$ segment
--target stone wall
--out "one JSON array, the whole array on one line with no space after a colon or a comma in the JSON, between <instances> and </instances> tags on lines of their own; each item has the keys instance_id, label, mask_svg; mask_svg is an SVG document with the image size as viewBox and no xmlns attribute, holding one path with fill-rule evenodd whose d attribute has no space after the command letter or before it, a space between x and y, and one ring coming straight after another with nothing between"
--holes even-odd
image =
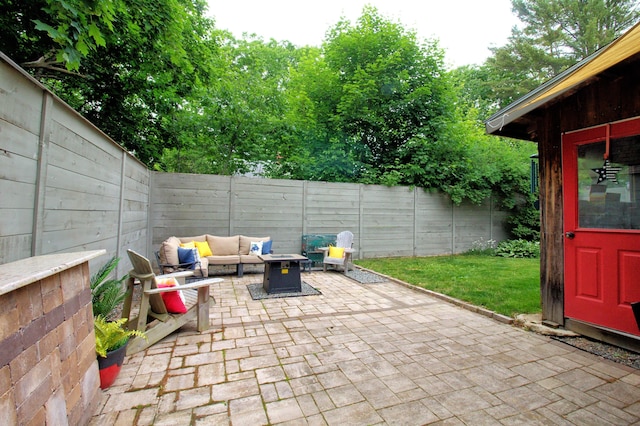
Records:
<instances>
[{"instance_id":1,"label":"stone wall","mask_svg":"<svg viewBox=\"0 0 640 426\"><path fill-rule=\"evenodd\" d=\"M88 423L100 400L99 377L95 348L88 259L86 254L75 253L75 257L85 256L81 262L70 261L74 253L31 258L0 266L0 423L8 425L19 424L82 425ZM26 283L22 277L39 268L44 259L44 273L35 273L33 281Z\"/></svg>"}]
</instances>

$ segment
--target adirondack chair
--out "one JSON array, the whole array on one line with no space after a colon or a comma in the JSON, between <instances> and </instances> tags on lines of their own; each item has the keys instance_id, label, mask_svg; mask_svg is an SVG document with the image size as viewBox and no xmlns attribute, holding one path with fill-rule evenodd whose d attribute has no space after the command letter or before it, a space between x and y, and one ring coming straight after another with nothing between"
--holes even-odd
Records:
<instances>
[{"instance_id":1,"label":"adirondack chair","mask_svg":"<svg viewBox=\"0 0 640 426\"><path fill-rule=\"evenodd\" d=\"M323 269L326 273L327 265L343 266L345 275L347 274L352 253L354 252L352 247L353 243L353 234L349 231L342 231L337 235L335 248L329 247L323 247L319 249L324 253L323 264Z\"/></svg>"},{"instance_id":2,"label":"adirondack chair","mask_svg":"<svg viewBox=\"0 0 640 426\"><path fill-rule=\"evenodd\" d=\"M145 332L147 338L137 337L131 339L127 347L127 355L138 352L159 341L181 327L192 319L197 319L197 329L201 332L209 329L209 313L210 301L209 286L214 283L221 282L222 278L212 278L184 284L184 278L193 275L193 271L185 271L156 276L148 259L132 250L127 250L133 268L129 273L127 285L128 293L123 306L122 318L127 318L129 329L135 329ZM177 314L169 312L161 293L179 290L184 294L186 313ZM136 280L142 286L141 294L136 316L132 316L132 309ZM158 280L175 277L180 285L176 287L158 288Z\"/></svg>"}]
</instances>

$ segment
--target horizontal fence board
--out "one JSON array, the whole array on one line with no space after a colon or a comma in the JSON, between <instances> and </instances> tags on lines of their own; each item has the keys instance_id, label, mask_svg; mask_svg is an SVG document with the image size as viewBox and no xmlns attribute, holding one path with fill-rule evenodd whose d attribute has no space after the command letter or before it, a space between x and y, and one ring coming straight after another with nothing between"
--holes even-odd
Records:
<instances>
[{"instance_id":1,"label":"horizontal fence board","mask_svg":"<svg viewBox=\"0 0 640 426\"><path fill-rule=\"evenodd\" d=\"M56 231L79 230L86 232L91 233L105 226L104 224L109 224L108 226L113 227L117 225L119 211L115 209L111 211L105 211L101 210L93 211L65 210L48 210L45 215L44 220L44 226L50 232Z\"/></svg>"},{"instance_id":2,"label":"horizontal fence board","mask_svg":"<svg viewBox=\"0 0 640 426\"><path fill-rule=\"evenodd\" d=\"M30 257L31 255L32 233L27 234L11 235L0 235L0 264L3 264Z\"/></svg>"},{"instance_id":3,"label":"horizontal fence board","mask_svg":"<svg viewBox=\"0 0 640 426\"><path fill-rule=\"evenodd\" d=\"M0 209L23 208L33 208L33 204L35 200L35 184L17 182L10 180L5 180L0 178Z\"/></svg>"},{"instance_id":4,"label":"horizontal fence board","mask_svg":"<svg viewBox=\"0 0 640 426\"><path fill-rule=\"evenodd\" d=\"M3 135L0 139L0 156L5 156L11 158L15 155L23 157L35 162L38 158L39 154L39 135L28 131L0 118L0 135ZM20 139L21 143L9 143ZM34 176L29 179L34 180Z\"/></svg>"},{"instance_id":5,"label":"horizontal fence board","mask_svg":"<svg viewBox=\"0 0 640 426\"><path fill-rule=\"evenodd\" d=\"M36 135L40 133L40 118L42 115L42 107L43 91L33 82L25 80L24 76L14 70L4 61L0 61L0 106L0 118L30 132Z\"/></svg>"},{"instance_id":6,"label":"horizontal fence board","mask_svg":"<svg viewBox=\"0 0 640 426\"><path fill-rule=\"evenodd\" d=\"M8 209L2 209L2 219L0 222L0 236L7 236L29 234L32 232L33 220L33 209L19 209L21 208L12 209L6 208Z\"/></svg>"}]
</instances>

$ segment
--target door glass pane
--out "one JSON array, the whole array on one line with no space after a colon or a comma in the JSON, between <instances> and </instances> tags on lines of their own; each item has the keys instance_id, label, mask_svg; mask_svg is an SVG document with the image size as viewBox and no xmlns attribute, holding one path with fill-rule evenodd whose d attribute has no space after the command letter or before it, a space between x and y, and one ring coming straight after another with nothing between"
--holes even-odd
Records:
<instances>
[{"instance_id":1,"label":"door glass pane","mask_svg":"<svg viewBox=\"0 0 640 426\"><path fill-rule=\"evenodd\" d=\"M587 144L578 146L578 166L579 226L583 228L628 229L640 229L640 136L635 136L610 140L609 162L604 160L606 146L605 142Z\"/></svg>"}]
</instances>

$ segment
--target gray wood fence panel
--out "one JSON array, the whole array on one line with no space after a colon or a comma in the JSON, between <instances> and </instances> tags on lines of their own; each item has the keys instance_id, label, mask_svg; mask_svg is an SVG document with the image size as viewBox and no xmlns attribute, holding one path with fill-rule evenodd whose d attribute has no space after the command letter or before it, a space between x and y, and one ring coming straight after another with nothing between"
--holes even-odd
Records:
<instances>
[{"instance_id":1,"label":"gray wood fence panel","mask_svg":"<svg viewBox=\"0 0 640 426\"><path fill-rule=\"evenodd\" d=\"M405 256L413 256L414 215L415 203L414 191L406 187L363 186L361 202L363 210L362 223L362 237L360 241L359 256L364 257Z\"/></svg>"},{"instance_id":2,"label":"gray wood fence panel","mask_svg":"<svg viewBox=\"0 0 640 426\"><path fill-rule=\"evenodd\" d=\"M152 177L151 196L151 212L150 225L152 229L151 250L156 250L163 240L171 236L185 237L209 234L225 236L229 235L230 187L230 177L225 176L172 173L162 173L154 172Z\"/></svg>"},{"instance_id":3,"label":"gray wood fence panel","mask_svg":"<svg viewBox=\"0 0 640 426\"><path fill-rule=\"evenodd\" d=\"M345 183L311 182L306 182L305 187L304 230L303 234L336 234L345 230L351 231L354 235L354 242L353 246L355 250L354 257L359 258L361 213L360 208L360 193L362 185Z\"/></svg>"},{"instance_id":4,"label":"gray wood fence panel","mask_svg":"<svg viewBox=\"0 0 640 426\"><path fill-rule=\"evenodd\" d=\"M303 187L302 181L286 180L272 180L253 178L233 177L231 184L231 210L230 235L240 235L260 237L270 236L274 241L274 251L281 253L299 253L302 230Z\"/></svg>"},{"instance_id":5,"label":"gray wood fence panel","mask_svg":"<svg viewBox=\"0 0 640 426\"><path fill-rule=\"evenodd\" d=\"M6 263L31 256L34 203L36 195L37 157L43 94L38 86L25 80L22 75L5 62L0 61L0 171L0 227L0 263Z\"/></svg>"},{"instance_id":6,"label":"gray wood fence panel","mask_svg":"<svg viewBox=\"0 0 640 426\"><path fill-rule=\"evenodd\" d=\"M483 240L486 241L490 238L492 226L490 214L491 208L490 203L488 200L478 206L470 203L463 203L453 208L454 226L454 244L453 249L454 253L461 253L471 248L474 242Z\"/></svg>"},{"instance_id":7,"label":"gray wood fence panel","mask_svg":"<svg viewBox=\"0 0 640 426\"><path fill-rule=\"evenodd\" d=\"M121 147L0 53L0 135L0 168L9 172L0 175L0 259L2 263L42 254L100 249L106 249L109 256L121 255L131 245L144 252L147 245L145 240L148 227L148 191L150 173L144 165L124 151ZM108 257L102 257L89 262L92 270L97 269ZM119 265L118 272L122 276L130 267L127 260ZM122 167L125 156L130 168Z\"/></svg>"},{"instance_id":8,"label":"gray wood fence panel","mask_svg":"<svg viewBox=\"0 0 640 426\"><path fill-rule=\"evenodd\" d=\"M415 256L421 256L451 254L453 251L453 204L448 197L440 193L426 192L418 188L416 191L416 239Z\"/></svg>"}]
</instances>

